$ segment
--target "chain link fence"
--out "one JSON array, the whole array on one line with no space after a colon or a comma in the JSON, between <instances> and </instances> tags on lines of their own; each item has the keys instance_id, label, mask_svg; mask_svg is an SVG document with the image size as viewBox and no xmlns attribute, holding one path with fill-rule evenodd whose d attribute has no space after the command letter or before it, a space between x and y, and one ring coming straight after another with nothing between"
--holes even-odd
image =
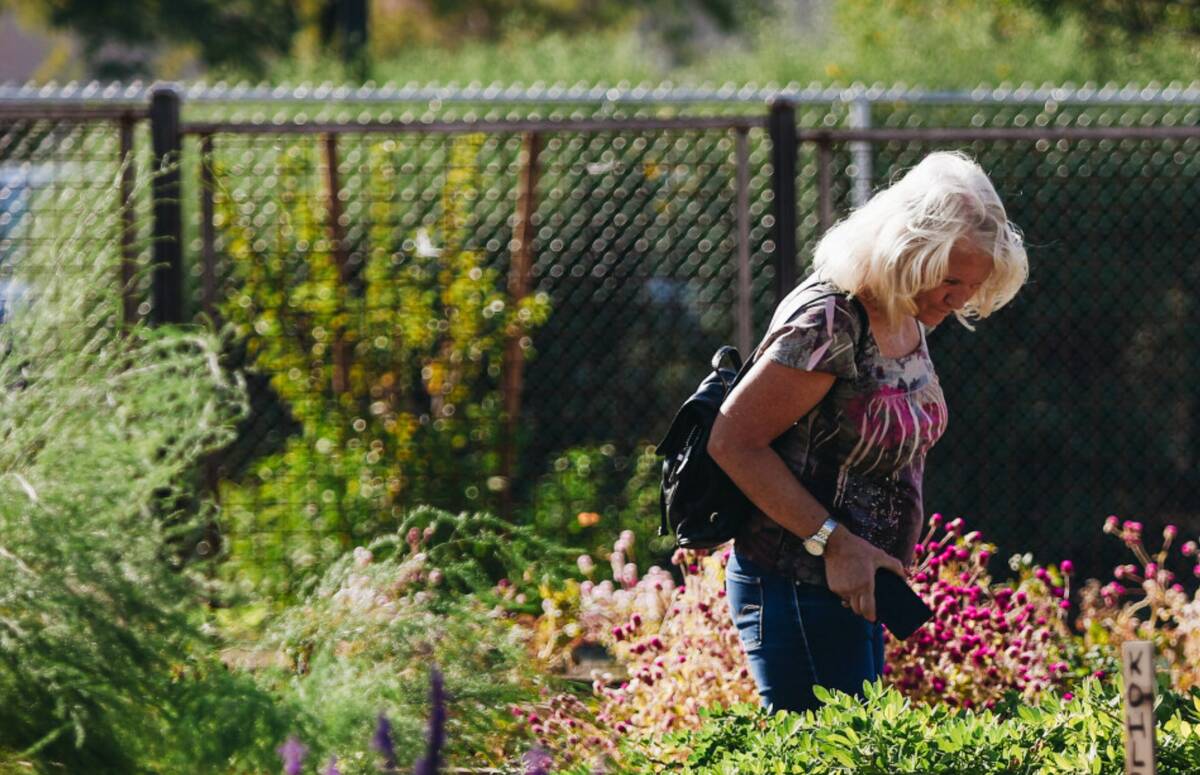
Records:
<instances>
[{"instance_id":1,"label":"chain link fence","mask_svg":"<svg viewBox=\"0 0 1200 775\"><path fill-rule=\"evenodd\" d=\"M1030 550L1045 561L1071 556L1084 573L1100 575L1122 554L1098 529L1107 513L1200 531L1197 395L1197 220L1200 96L1195 90L1027 90L947 95L895 90L467 89L463 90L199 87L183 89L173 131L154 130L148 90L132 87L34 93L0 87L0 272L17 265L22 246L52 228L55 204L72 191L117 177L124 152L132 153L143 175L164 152L178 154L180 176L135 207L178 201L178 234L147 249L122 226L132 278L153 261L165 268L131 285L126 312L165 320L228 319L252 282L250 267L295 269L276 277L298 293L311 286L319 266L293 257L329 254L338 281L368 317L374 304L401 304L370 293L372 272L385 253L395 264L469 253L510 304L543 293L550 312L543 322L509 335L483 369L517 420L488 438L500 450L501 494L528 504L540 477L564 449L595 445L630 459L659 437L720 343L750 347L761 334L779 293L798 278L824 228L934 148L960 148L986 168L1030 247L1032 279L1013 304L971 332L947 324L930 337L951 412L950 429L927 464L927 509L965 517L1006 552ZM242 481L302 430L301 412L281 399L269 373L251 372L252 409L237 442L209 467L212 480ZM372 353L347 322L341 333L304 345L327 353L330 378L349 390ZM233 342L230 363L251 364L255 354ZM486 502L488 487L476 482L455 484Z\"/></svg>"}]
</instances>

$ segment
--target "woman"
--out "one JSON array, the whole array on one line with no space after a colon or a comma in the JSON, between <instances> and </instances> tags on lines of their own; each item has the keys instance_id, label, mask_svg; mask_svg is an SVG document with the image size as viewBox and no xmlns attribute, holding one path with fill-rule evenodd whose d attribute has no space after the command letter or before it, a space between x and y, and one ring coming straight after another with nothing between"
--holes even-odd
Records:
<instances>
[{"instance_id":1,"label":"woman","mask_svg":"<svg viewBox=\"0 0 1200 775\"><path fill-rule=\"evenodd\" d=\"M922 477L926 453L942 434L948 420L943 396L926 346L925 333L953 314L968 327L1010 301L1028 276L1023 242L984 171L964 154L937 151L830 230L816 248L813 274L779 305L751 369L726 400L710 435L709 453L757 507L736 538L727 570L727 596L764 706L797 711L815 707L814 684L854 693L883 673L882 626L875 622L874 576L877 568L904 576L923 524Z\"/></svg>"}]
</instances>

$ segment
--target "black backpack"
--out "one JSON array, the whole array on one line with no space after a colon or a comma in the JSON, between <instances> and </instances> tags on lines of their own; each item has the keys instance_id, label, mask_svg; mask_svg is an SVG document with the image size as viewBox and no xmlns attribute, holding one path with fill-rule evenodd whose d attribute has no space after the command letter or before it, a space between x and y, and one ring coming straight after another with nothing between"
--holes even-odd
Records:
<instances>
[{"instance_id":1,"label":"black backpack","mask_svg":"<svg viewBox=\"0 0 1200 775\"><path fill-rule=\"evenodd\" d=\"M726 397L754 364L753 358L743 363L736 348L726 345L717 350L711 361L712 370L677 412L664 439L655 450L664 457L660 487L660 536L673 535L677 547L694 550L713 548L732 539L751 509L750 501L708 455L707 446L712 426ZM859 351L869 326L865 312L856 299L853 305L862 322L858 346ZM829 297L845 295L837 292L824 294L808 300L789 316L788 323L813 303ZM733 367L722 365L728 359Z\"/></svg>"}]
</instances>

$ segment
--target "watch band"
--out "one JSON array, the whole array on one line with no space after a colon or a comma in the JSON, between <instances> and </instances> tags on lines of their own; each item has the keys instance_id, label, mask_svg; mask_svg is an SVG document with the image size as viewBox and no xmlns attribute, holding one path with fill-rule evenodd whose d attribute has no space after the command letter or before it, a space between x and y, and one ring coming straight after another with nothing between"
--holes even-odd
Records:
<instances>
[{"instance_id":1,"label":"watch band","mask_svg":"<svg viewBox=\"0 0 1200 775\"><path fill-rule=\"evenodd\" d=\"M811 554L818 556L822 555L829 537L840 524L831 517L826 518L817 532L803 542L806 550Z\"/></svg>"}]
</instances>

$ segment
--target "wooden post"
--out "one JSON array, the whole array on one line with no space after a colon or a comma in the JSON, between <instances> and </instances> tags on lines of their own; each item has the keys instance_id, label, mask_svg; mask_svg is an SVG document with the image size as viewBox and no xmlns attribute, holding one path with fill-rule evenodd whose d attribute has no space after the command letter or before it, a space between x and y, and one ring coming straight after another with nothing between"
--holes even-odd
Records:
<instances>
[{"instance_id":1,"label":"wooden post","mask_svg":"<svg viewBox=\"0 0 1200 775\"><path fill-rule=\"evenodd\" d=\"M152 297L151 320L156 324L184 322L182 247L182 204L180 196L180 173L179 164L182 148L180 125L181 98L178 92L171 86L159 86L154 89L151 96L150 117L155 169L152 190L154 202L153 241L154 267L152 278Z\"/></svg>"},{"instance_id":2,"label":"wooden post","mask_svg":"<svg viewBox=\"0 0 1200 775\"><path fill-rule=\"evenodd\" d=\"M328 198L328 237L330 241L332 254L338 270L338 279L340 286L334 303L339 303L346 290L348 278L348 257L341 223L340 186L338 171L339 159L337 147L338 135L332 132L325 135L323 144L326 168L326 175ZM334 338L332 349L334 363L333 367L332 388L336 396L349 390L349 355L343 331L338 326L332 333Z\"/></svg>"},{"instance_id":3,"label":"wooden post","mask_svg":"<svg viewBox=\"0 0 1200 775\"><path fill-rule=\"evenodd\" d=\"M1128 641L1122 644L1122 655L1125 702L1126 775L1156 775L1154 712L1155 676L1153 643L1146 641Z\"/></svg>"},{"instance_id":4,"label":"wooden post","mask_svg":"<svg viewBox=\"0 0 1200 775\"><path fill-rule=\"evenodd\" d=\"M120 161L121 165L120 198L122 228L121 237L121 282L123 305L123 321L128 326L135 324L138 316L138 303L134 285L136 269L136 252L134 247L136 234L135 207L133 200L133 192L135 184L135 161L133 156L134 126L134 117L127 115L120 119Z\"/></svg>"},{"instance_id":5,"label":"wooden post","mask_svg":"<svg viewBox=\"0 0 1200 775\"><path fill-rule=\"evenodd\" d=\"M216 321L215 298L216 291L215 268L214 179L213 158L213 135L206 134L201 137L201 156L200 177L202 222L201 227L202 255L202 308L210 320Z\"/></svg>"},{"instance_id":6,"label":"wooden post","mask_svg":"<svg viewBox=\"0 0 1200 775\"><path fill-rule=\"evenodd\" d=\"M508 279L509 308L514 310L531 291L532 244L534 237L533 217L537 207L536 189L538 176L541 136L534 131L524 135L516 219L512 243L512 255ZM508 332L502 366L502 379L505 420L505 428L501 460L501 475L504 481L501 493L501 511L506 516L512 516L512 480L515 473L517 448L517 433L523 384L523 350L521 346L522 328L515 327Z\"/></svg>"}]
</instances>

